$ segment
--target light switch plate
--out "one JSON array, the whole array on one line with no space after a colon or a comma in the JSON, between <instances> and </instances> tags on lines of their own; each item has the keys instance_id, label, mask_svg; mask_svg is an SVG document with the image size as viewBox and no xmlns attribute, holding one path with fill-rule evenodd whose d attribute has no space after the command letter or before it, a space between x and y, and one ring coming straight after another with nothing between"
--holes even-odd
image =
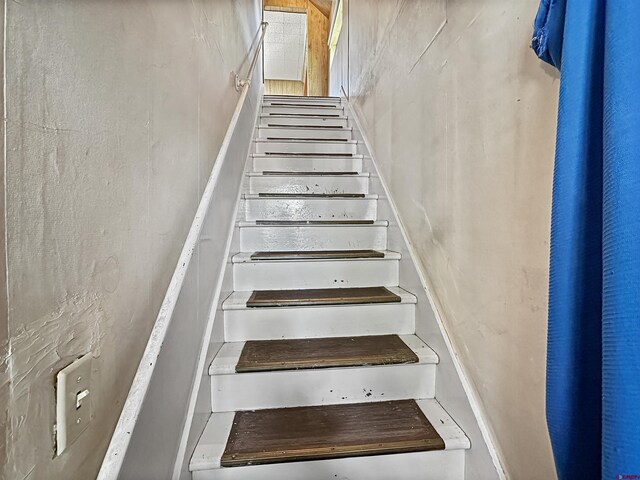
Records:
<instances>
[{"instance_id":1,"label":"light switch plate","mask_svg":"<svg viewBox=\"0 0 640 480\"><path fill-rule=\"evenodd\" d=\"M61 370L57 375L56 404L56 433L57 455L61 454L67 447L77 439L88 426L92 418L92 398L90 384L92 354L88 353Z\"/></svg>"}]
</instances>

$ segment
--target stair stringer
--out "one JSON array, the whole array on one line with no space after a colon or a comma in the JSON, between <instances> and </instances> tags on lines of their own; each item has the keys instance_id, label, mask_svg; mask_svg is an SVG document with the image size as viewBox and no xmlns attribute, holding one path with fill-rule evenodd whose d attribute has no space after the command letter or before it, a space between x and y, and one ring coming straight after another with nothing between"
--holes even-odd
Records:
<instances>
[{"instance_id":1,"label":"stair stringer","mask_svg":"<svg viewBox=\"0 0 640 480\"><path fill-rule=\"evenodd\" d=\"M240 252L240 230L238 226L239 217L243 215L241 195L246 187L246 174L251 162L252 148L247 157L243 170L243 179L239 189L235 204L231 207L234 213L233 227L228 240L228 247L225 253L225 263L223 268L220 272L219 284L213 300L208 323L208 329L204 336L200 362L197 369L191 398L193 404L189 410L187 422L190 428L185 428L178 452L173 478L181 480L192 480L189 464L193 452L211 414L211 394L209 368L213 360L225 342L223 301L234 292L233 277L233 265L232 258Z\"/></svg>"},{"instance_id":2,"label":"stair stringer","mask_svg":"<svg viewBox=\"0 0 640 480\"><path fill-rule=\"evenodd\" d=\"M221 346L224 333L220 306L226 290L231 290L231 258L239 249L237 221L241 193L245 186L247 165L255 149L253 136L259 122L263 85L242 92L225 136L161 307L98 476L99 480L163 478L191 479L188 467L190 457L210 414L210 395L208 366Z\"/></svg>"},{"instance_id":3,"label":"stair stringer","mask_svg":"<svg viewBox=\"0 0 640 480\"><path fill-rule=\"evenodd\" d=\"M427 276L418 266L417 257L384 180L381 176L368 140L361 127L360 116L342 90L343 105L348 112L348 126L353 128L353 139L357 141L358 149L357 153L364 156L362 172L371 174L369 192L378 195L378 217L388 219L387 248L401 254L400 267L400 284L417 297L416 312L416 335L436 352L440 359L436 377L436 398L456 421L471 441L471 449L466 451L465 476L466 480L482 480L495 479L506 480L506 476L496 444L475 390L470 383L443 322L431 284Z\"/></svg>"}]
</instances>

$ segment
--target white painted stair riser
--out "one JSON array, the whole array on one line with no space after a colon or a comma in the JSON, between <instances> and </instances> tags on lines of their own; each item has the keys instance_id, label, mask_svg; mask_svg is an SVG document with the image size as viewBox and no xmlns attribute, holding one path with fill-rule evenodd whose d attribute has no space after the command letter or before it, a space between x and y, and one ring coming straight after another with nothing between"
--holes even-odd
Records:
<instances>
[{"instance_id":1,"label":"white painted stair riser","mask_svg":"<svg viewBox=\"0 0 640 480\"><path fill-rule=\"evenodd\" d=\"M239 291L279 289L300 289L385 286L397 286L399 282L399 258L393 258L374 259L319 261L262 261L233 263L233 274L234 290Z\"/></svg>"},{"instance_id":2,"label":"white painted stair riser","mask_svg":"<svg viewBox=\"0 0 640 480\"><path fill-rule=\"evenodd\" d=\"M292 141L284 140L265 140L259 139L255 141L255 153L270 153L268 154L286 153L317 154L328 155L333 154L337 155L346 154L356 155L357 151L357 142L353 140L343 141L312 141L296 140Z\"/></svg>"},{"instance_id":3,"label":"white painted stair riser","mask_svg":"<svg viewBox=\"0 0 640 480\"><path fill-rule=\"evenodd\" d=\"M307 105L302 107L298 106L285 106L263 105L261 114L277 114L300 115L305 115L340 116L344 116L344 110L341 105L336 105L331 107L311 105Z\"/></svg>"},{"instance_id":4,"label":"white painted stair riser","mask_svg":"<svg viewBox=\"0 0 640 480\"><path fill-rule=\"evenodd\" d=\"M465 450L445 450L438 451L391 455L368 456L306 462L298 462L205 470L192 472L192 480L329 480L335 479L344 480L465 480Z\"/></svg>"},{"instance_id":5,"label":"white painted stair riser","mask_svg":"<svg viewBox=\"0 0 640 480\"><path fill-rule=\"evenodd\" d=\"M251 226L240 224L240 248L242 252L263 251L293 251L332 250L387 250L387 222L377 222L371 225L342 225L288 226Z\"/></svg>"},{"instance_id":6,"label":"white painted stair riser","mask_svg":"<svg viewBox=\"0 0 640 480\"><path fill-rule=\"evenodd\" d=\"M251 340L261 340L361 336L367 335L404 334L411 335L415 333L415 296L397 287L388 287L392 292L398 294L402 301L397 303L364 304L360 305L331 305L308 307L266 308L253 308L245 307L252 291L236 291L223 302L225 335L225 342L239 342Z\"/></svg>"},{"instance_id":7,"label":"white painted stair riser","mask_svg":"<svg viewBox=\"0 0 640 480\"><path fill-rule=\"evenodd\" d=\"M302 406L355 403L397 400L411 398L433 398L435 393L435 380L437 357L434 352L415 336L403 336L403 340L415 351L420 363L397 365L352 367L245 373L236 373L235 368L245 342L225 344L214 360L210 368L212 395L212 411L216 412Z\"/></svg>"},{"instance_id":8,"label":"white painted stair riser","mask_svg":"<svg viewBox=\"0 0 640 480\"><path fill-rule=\"evenodd\" d=\"M436 365L415 364L356 368L340 368L261 373L245 373L233 375L217 375L212 377L212 411L216 412L236 410L246 410L314 405L357 403L373 401L399 400L418 396L424 398L434 398Z\"/></svg>"},{"instance_id":9,"label":"white painted stair riser","mask_svg":"<svg viewBox=\"0 0 640 480\"><path fill-rule=\"evenodd\" d=\"M283 176L250 174L249 179L249 192L253 194L264 193L293 193L316 194L368 193L369 181L369 175L341 175L333 176L329 175L317 176L297 176L293 175Z\"/></svg>"},{"instance_id":10,"label":"white painted stair riser","mask_svg":"<svg viewBox=\"0 0 640 480\"><path fill-rule=\"evenodd\" d=\"M352 158L335 158L280 156L253 155L253 170L257 172L267 171L306 172L362 172L363 160L362 156L356 156Z\"/></svg>"},{"instance_id":11,"label":"white painted stair riser","mask_svg":"<svg viewBox=\"0 0 640 480\"><path fill-rule=\"evenodd\" d=\"M228 311L224 312L225 341L230 342L257 340L312 338L396 334L415 334L415 306L408 304L381 304L344 307L325 306L309 308L302 312L296 308L270 309L253 309Z\"/></svg>"},{"instance_id":12,"label":"white painted stair riser","mask_svg":"<svg viewBox=\"0 0 640 480\"><path fill-rule=\"evenodd\" d=\"M261 127L258 130L258 137L262 139L268 139L272 137L281 138L293 138L306 139L311 138L334 139L341 139L352 140L352 133L351 129L341 128L329 128L299 127L293 128Z\"/></svg>"},{"instance_id":13,"label":"white painted stair riser","mask_svg":"<svg viewBox=\"0 0 640 480\"><path fill-rule=\"evenodd\" d=\"M245 211L245 217L246 221L261 220L285 220L289 221L304 220L326 221L335 220L375 220L377 215L377 198L274 198L250 196L243 200Z\"/></svg>"},{"instance_id":14,"label":"white painted stair riser","mask_svg":"<svg viewBox=\"0 0 640 480\"><path fill-rule=\"evenodd\" d=\"M306 116L286 115L263 115L260 116L260 126L277 126L282 125L286 126L290 125L303 126L321 126L319 127L331 126L348 127L348 121L347 117Z\"/></svg>"}]
</instances>

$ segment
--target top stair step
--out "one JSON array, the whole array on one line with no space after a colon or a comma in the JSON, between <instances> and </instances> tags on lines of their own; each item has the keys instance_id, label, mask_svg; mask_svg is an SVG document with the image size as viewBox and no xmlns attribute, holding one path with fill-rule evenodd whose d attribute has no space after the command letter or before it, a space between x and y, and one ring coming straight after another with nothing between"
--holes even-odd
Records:
<instances>
[{"instance_id":1,"label":"top stair step","mask_svg":"<svg viewBox=\"0 0 640 480\"><path fill-rule=\"evenodd\" d=\"M226 467L371 455L415 452L445 449L446 444L414 400L342 405L332 405L236 412L229 439L221 459L221 466Z\"/></svg>"}]
</instances>

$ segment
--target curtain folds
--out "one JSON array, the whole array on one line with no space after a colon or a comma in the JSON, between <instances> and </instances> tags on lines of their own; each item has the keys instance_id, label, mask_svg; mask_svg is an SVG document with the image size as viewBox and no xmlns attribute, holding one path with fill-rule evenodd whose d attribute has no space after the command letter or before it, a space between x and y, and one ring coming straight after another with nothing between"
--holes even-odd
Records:
<instances>
[{"instance_id":1,"label":"curtain folds","mask_svg":"<svg viewBox=\"0 0 640 480\"><path fill-rule=\"evenodd\" d=\"M550 273L547 383L547 418L559 479L596 478L611 479L640 477L640 0L543 0L535 24L533 47L539 57L561 70L561 81L553 196Z\"/></svg>"}]
</instances>

